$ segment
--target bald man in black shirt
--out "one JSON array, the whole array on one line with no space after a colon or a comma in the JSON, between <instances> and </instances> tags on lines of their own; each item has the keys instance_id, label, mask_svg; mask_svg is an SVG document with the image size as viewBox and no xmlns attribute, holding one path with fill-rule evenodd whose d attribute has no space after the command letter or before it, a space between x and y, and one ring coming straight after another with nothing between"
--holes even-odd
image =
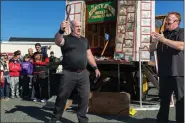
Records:
<instances>
[{"instance_id":1,"label":"bald man in black shirt","mask_svg":"<svg viewBox=\"0 0 185 123\"><path fill-rule=\"evenodd\" d=\"M166 24L166 29L163 33L163 36L162 34L154 33L153 32L152 37L158 40L157 50L158 62L159 85L160 89L159 90L159 96L161 100L160 105L160 109L157 116L157 122L162 123L168 123L169 111L170 101L173 91L176 97L176 119L177 123L184 123L184 29L179 28L179 26L181 19L181 15L176 12L172 12L168 14Z\"/></svg>"},{"instance_id":2,"label":"bald man in black shirt","mask_svg":"<svg viewBox=\"0 0 185 123\"><path fill-rule=\"evenodd\" d=\"M60 119L63 113L65 105L67 100L70 96L73 91L77 92L77 96L78 108L77 115L79 123L87 123L88 119L86 115L88 106L88 101L90 90L89 73L86 68L88 62L94 69L96 74L96 78L100 76L100 71L99 71L94 58L90 49L90 46L88 41L85 37L81 36L81 22L77 21L78 20L73 20L72 23L72 30L71 34L67 35L64 36L63 34L66 30L67 21L63 21L61 24L59 32L57 33L55 37L55 41L56 45L60 46L63 56L62 64L63 66L63 76L60 83L59 90L55 104L55 108L53 114L53 118L52 116L51 122L55 122Z\"/></svg>"}]
</instances>

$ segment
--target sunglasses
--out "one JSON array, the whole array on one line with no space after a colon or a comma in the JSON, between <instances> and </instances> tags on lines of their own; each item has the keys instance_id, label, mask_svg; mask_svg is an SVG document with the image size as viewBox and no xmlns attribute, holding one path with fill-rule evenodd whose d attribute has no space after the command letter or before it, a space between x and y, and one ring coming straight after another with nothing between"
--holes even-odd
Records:
<instances>
[{"instance_id":1,"label":"sunglasses","mask_svg":"<svg viewBox=\"0 0 185 123\"><path fill-rule=\"evenodd\" d=\"M179 20L175 20L171 23L170 23L166 21L166 25L170 25L176 22L177 21Z\"/></svg>"}]
</instances>

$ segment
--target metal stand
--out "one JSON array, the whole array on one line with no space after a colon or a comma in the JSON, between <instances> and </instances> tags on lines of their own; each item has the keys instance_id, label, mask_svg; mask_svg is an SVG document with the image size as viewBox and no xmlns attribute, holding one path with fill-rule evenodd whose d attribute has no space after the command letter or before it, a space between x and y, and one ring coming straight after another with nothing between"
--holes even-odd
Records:
<instances>
[{"instance_id":1,"label":"metal stand","mask_svg":"<svg viewBox=\"0 0 185 123\"><path fill-rule=\"evenodd\" d=\"M157 51L154 51L154 56L156 68L157 74L158 72L158 64L157 55Z\"/></svg>"},{"instance_id":2,"label":"metal stand","mask_svg":"<svg viewBox=\"0 0 185 123\"><path fill-rule=\"evenodd\" d=\"M137 106L132 107L136 110L159 110L160 106L156 104L151 104L153 105L149 104L151 105L143 105L142 98L143 94L142 96L142 70L141 55L141 49L143 48L139 48L139 80L140 94L140 98L139 103L140 103L139 107Z\"/></svg>"},{"instance_id":3,"label":"metal stand","mask_svg":"<svg viewBox=\"0 0 185 123\"><path fill-rule=\"evenodd\" d=\"M50 98L50 92L51 94L50 89L50 71L48 67L48 79L47 77L48 81L48 98Z\"/></svg>"},{"instance_id":4,"label":"metal stand","mask_svg":"<svg viewBox=\"0 0 185 123\"><path fill-rule=\"evenodd\" d=\"M141 60L141 49L139 47L139 82L140 96L140 108L142 108L142 95L143 97L142 90L142 85L143 81L141 80L143 80L142 75L142 70L141 66L142 68L141 63L142 65Z\"/></svg>"}]
</instances>

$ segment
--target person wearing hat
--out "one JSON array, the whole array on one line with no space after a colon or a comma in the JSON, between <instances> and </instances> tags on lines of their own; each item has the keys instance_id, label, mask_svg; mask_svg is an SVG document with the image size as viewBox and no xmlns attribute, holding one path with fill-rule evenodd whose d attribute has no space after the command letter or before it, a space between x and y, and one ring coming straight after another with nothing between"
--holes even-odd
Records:
<instances>
[{"instance_id":1,"label":"person wearing hat","mask_svg":"<svg viewBox=\"0 0 185 123\"><path fill-rule=\"evenodd\" d=\"M33 82L34 80L33 84L35 92L35 93L34 97L35 96L33 100L35 102L39 101L44 102L46 102L46 100L48 97L48 66L47 66L49 62L49 60L48 56L46 52L42 52L41 48L41 44L40 43L36 43L35 46L36 51L33 55L33 79L34 77Z\"/></svg>"},{"instance_id":2,"label":"person wearing hat","mask_svg":"<svg viewBox=\"0 0 185 123\"><path fill-rule=\"evenodd\" d=\"M49 61L51 62L55 62L56 61L56 57L54 56L54 52L52 51L51 50L50 55Z\"/></svg>"},{"instance_id":3,"label":"person wearing hat","mask_svg":"<svg viewBox=\"0 0 185 123\"><path fill-rule=\"evenodd\" d=\"M50 53L49 62L52 63L57 62L57 57L54 56L54 52L52 50ZM55 65L52 65L50 68L50 73L56 73L56 69Z\"/></svg>"},{"instance_id":4,"label":"person wearing hat","mask_svg":"<svg viewBox=\"0 0 185 123\"><path fill-rule=\"evenodd\" d=\"M21 68L19 60L21 55L21 52L20 51L16 51L15 50L14 55L12 59L10 59L9 64L9 68L10 82L11 98L16 98L14 97L19 98L20 98L19 91L19 79Z\"/></svg>"}]
</instances>

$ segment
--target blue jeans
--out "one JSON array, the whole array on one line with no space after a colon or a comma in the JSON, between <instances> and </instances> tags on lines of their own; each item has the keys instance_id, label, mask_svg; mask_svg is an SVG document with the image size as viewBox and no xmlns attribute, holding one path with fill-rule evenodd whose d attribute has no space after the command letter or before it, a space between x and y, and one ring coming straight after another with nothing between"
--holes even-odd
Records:
<instances>
[{"instance_id":1,"label":"blue jeans","mask_svg":"<svg viewBox=\"0 0 185 123\"><path fill-rule=\"evenodd\" d=\"M0 98L8 98L10 94L10 83L9 85L10 81L10 77L8 76L4 76L4 81L5 79L4 83L4 87L1 86L0 89Z\"/></svg>"},{"instance_id":2,"label":"blue jeans","mask_svg":"<svg viewBox=\"0 0 185 123\"><path fill-rule=\"evenodd\" d=\"M10 77L9 76L5 76L5 81L4 92L4 96L5 98L10 97Z\"/></svg>"},{"instance_id":3,"label":"blue jeans","mask_svg":"<svg viewBox=\"0 0 185 123\"><path fill-rule=\"evenodd\" d=\"M0 84L0 98L4 98L4 86L3 88Z\"/></svg>"}]
</instances>

